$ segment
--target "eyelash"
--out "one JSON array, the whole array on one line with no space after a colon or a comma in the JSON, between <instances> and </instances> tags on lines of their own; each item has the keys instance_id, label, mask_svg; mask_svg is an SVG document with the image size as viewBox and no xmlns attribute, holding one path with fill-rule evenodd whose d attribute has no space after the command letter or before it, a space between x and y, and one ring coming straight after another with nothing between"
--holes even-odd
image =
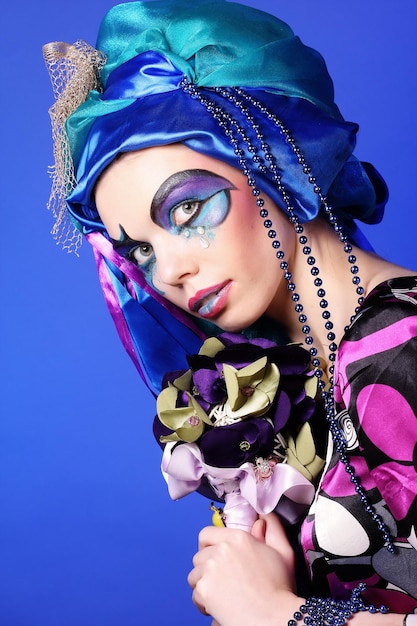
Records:
<instances>
[{"instance_id":1,"label":"eyelash","mask_svg":"<svg viewBox=\"0 0 417 626\"><path fill-rule=\"evenodd\" d=\"M143 268L150 262L152 257L153 251L152 245L144 242L138 245L137 245L132 248L127 252L126 257L127 258L136 265ZM144 258L149 257L141 263L135 256L135 252L136 252L142 248L146 248L150 250L150 254L143 254Z\"/></svg>"},{"instance_id":2,"label":"eyelash","mask_svg":"<svg viewBox=\"0 0 417 626\"><path fill-rule=\"evenodd\" d=\"M138 242L131 239L127 234L122 225L119 225L121 235L119 240L112 240L113 248L122 256L143 269L151 265L152 257L152 246L146 242ZM144 255L144 258L149 257L149 259L145 260L141 263L135 256L135 252L143 248L148 249L150 253Z\"/></svg>"},{"instance_id":3,"label":"eyelash","mask_svg":"<svg viewBox=\"0 0 417 626\"><path fill-rule=\"evenodd\" d=\"M170 212L171 220L176 229L180 232L190 225L198 216L200 213L205 201L184 201L173 208ZM142 248L147 248L151 250L151 254L143 254L143 257L151 257L152 253L152 245L144 242L133 247L127 252L126 256L130 261L143 268L151 259L144 260L142 263L135 257L135 253ZM190 214L189 218L179 224L175 223L174 215L181 207L186 215L188 206L190 209Z\"/></svg>"},{"instance_id":4,"label":"eyelash","mask_svg":"<svg viewBox=\"0 0 417 626\"><path fill-rule=\"evenodd\" d=\"M179 234L186 228L200 226L199 220L206 222L205 226L212 227L218 226L225 218L228 212L230 205L230 191L228 188L219 190L210 196L200 200L187 200L183 201L172 208L169 214L171 224ZM175 222L174 215L176 211L182 207L188 207L196 207L188 219L178 225Z\"/></svg>"},{"instance_id":5,"label":"eyelash","mask_svg":"<svg viewBox=\"0 0 417 626\"><path fill-rule=\"evenodd\" d=\"M229 189L221 189L212 195L201 200L184 200L173 207L169 213L169 219L175 232L178 234L189 228L196 222L198 227L198 220L201 215L204 220L206 216L204 210L206 207L208 213L213 210L213 203L217 197L217 205L221 209L216 218L212 219L211 226L221 223L228 211L230 200L230 193ZM152 245L146 242L132 241L121 226L122 235L124 240L122 246L120 241L114 242L116 248L118 248L123 256L146 272L150 271L155 261ZM182 222L176 224L175 215L181 208L186 216L188 211L190 212L189 217ZM142 247L149 251L149 254L143 254L139 260L135 255L136 252L141 250Z\"/></svg>"},{"instance_id":6,"label":"eyelash","mask_svg":"<svg viewBox=\"0 0 417 626\"><path fill-rule=\"evenodd\" d=\"M184 228L190 225L199 215L205 202L208 200L199 201L195 200L186 200L175 206L170 212L170 217L171 221L175 228L181 231ZM174 218L175 214L179 209L183 208L184 213L187 214L187 207L191 208L190 209L190 213L189 218L179 224L177 224Z\"/></svg>"},{"instance_id":7,"label":"eyelash","mask_svg":"<svg viewBox=\"0 0 417 626\"><path fill-rule=\"evenodd\" d=\"M206 201L196 201L184 201L174 207L170 212L171 220L175 227L180 232L192 223L194 219L196 219L200 213L203 206ZM126 257L137 266L144 268L151 260L153 250L151 244L143 242L142 243L133 247L127 252ZM190 217L180 224L175 224L174 215L182 206L185 214L187 210L187 206L191 208ZM135 256L135 253L142 248L146 248L152 251L148 254L143 254L143 258L150 257L141 263Z\"/></svg>"}]
</instances>

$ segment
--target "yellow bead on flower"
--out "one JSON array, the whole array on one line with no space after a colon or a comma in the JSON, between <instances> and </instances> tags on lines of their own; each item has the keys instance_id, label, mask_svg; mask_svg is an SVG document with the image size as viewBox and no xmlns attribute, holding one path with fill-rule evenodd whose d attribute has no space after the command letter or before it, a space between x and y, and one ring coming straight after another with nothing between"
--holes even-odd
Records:
<instances>
[{"instance_id":1,"label":"yellow bead on flower","mask_svg":"<svg viewBox=\"0 0 417 626\"><path fill-rule=\"evenodd\" d=\"M219 507L216 507L213 502L210 505L210 510L212 510L213 511L212 520L213 525L217 527L225 527L225 516L223 512L223 509Z\"/></svg>"}]
</instances>

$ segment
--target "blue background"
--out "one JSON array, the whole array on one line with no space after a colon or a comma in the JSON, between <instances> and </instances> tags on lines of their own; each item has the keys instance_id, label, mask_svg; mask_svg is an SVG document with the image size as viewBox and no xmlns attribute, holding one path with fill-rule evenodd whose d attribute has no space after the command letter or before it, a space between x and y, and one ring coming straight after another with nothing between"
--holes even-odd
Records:
<instances>
[{"instance_id":1,"label":"blue background","mask_svg":"<svg viewBox=\"0 0 417 626\"><path fill-rule=\"evenodd\" d=\"M37 1L23 0L2 6L1 118L1 289L0 598L0 626L138 626L147 624L185 626L210 623L193 608L186 580L200 527L210 522L209 503L198 495L171 503L159 470L160 452L152 437L153 402L122 348L101 296L91 252L85 243L79 258L62 252L49 234L53 221L45 206L50 191L47 167L52 161L48 108L52 103L52 93L41 55L41 44L53 40L75 41L80 38L94 44L99 21L112 2L105 0ZM390 184L391 196L383 225L366 229L377 251L401 264L417 268L415 193L416 180L417 6L415 0L286 1L249 0L245 3L274 12L290 23L305 42L323 52L336 85L336 99L345 117L362 125L356 155L375 164Z\"/></svg>"}]
</instances>

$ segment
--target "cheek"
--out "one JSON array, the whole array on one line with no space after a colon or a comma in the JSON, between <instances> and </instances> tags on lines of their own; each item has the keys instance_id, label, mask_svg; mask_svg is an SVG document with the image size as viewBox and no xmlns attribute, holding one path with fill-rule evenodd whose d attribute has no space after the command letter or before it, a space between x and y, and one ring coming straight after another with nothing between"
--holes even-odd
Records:
<instances>
[{"instance_id":1,"label":"cheek","mask_svg":"<svg viewBox=\"0 0 417 626\"><path fill-rule=\"evenodd\" d=\"M154 260L149 262L147 266L140 268L143 274L146 282L159 294L163 296L165 295L164 291L157 287L158 279L158 275L157 262L158 261Z\"/></svg>"},{"instance_id":2,"label":"cheek","mask_svg":"<svg viewBox=\"0 0 417 626\"><path fill-rule=\"evenodd\" d=\"M257 265L257 261L263 263L266 259L271 260L276 256L272 247L272 241L268 236L268 230L264 225L264 221L257 213L257 207L252 205L250 206L242 206L240 211L236 211L228 224L230 242L233 247L239 250L242 255L242 262L249 262Z\"/></svg>"}]
</instances>

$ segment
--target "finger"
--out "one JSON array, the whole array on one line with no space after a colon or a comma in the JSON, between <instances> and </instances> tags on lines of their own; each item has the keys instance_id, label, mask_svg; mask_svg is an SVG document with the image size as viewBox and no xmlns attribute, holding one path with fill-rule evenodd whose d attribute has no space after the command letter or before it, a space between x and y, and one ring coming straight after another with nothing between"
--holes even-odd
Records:
<instances>
[{"instance_id":1,"label":"finger","mask_svg":"<svg viewBox=\"0 0 417 626\"><path fill-rule=\"evenodd\" d=\"M286 535L284 527L278 516L274 513L270 513L266 515L261 515L260 518L264 521L265 525L265 539L268 545L280 551L285 545L289 543Z\"/></svg>"},{"instance_id":2,"label":"finger","mask_svg":"<svg viewBox=\"0 0 417 626\"><path fill-rule=\"evenodd\" d=\"M259 519L254 522L254 523L251 530L251 535L255 538L260 541L265 542L266 524L266 523L264 519Z\"/></svg>"},{"instance_id":3,"label":"finger","mask_svg":"<svg viewBox=\"0 0 417 626\"><path fill-rule=\"evenodd\" d=\"M198 594L197 585L201 578L201 574L198 568L194 568L189 574L187 578L187 581L192 590L192 600L198 610L204 615L209 615L206 611L205 606L199 601Z\"/></svg>"},{"instance_id":4,"label":"finger","mask_svg":"<svg viewBox=\"0 0 417 626\"><path fill-rule=\"evenodd\" d=\"M293 550L289 542L283 525L278 516L274 512L267 515L261 516L259 517L264 520L266 525L265 536L265 541L267 545L273 548L277 551L290 562L292 562L293 556Z\"/></svg>"},{"instance_id":5,"label":"finger","mask_svg":"<svg viewBox=\"0 0 417 626\"><path fill-rule=\"evenodd\" d=\"M224 527L209 526L202 529L199 534L198 541L199 551L209 546L216 545L224 541L228 541L233 540L233 535L244 531L237 530Z\"/></svg>"},{"instance_id":6,"label":"finger","mask_svg":"<svg viewBox=\"0 0 417 626\"><path fill-rule=\"evenodd\" d=\"M194 567L190 572L187 577L187 582L193 591L199 579L199 575L196 567Z\"/></svg>"},{"instance_id":7,"label":"finger","mask_svg":"<svg viewBox=\"0 0 417 626\"><path fill-rule=\"evenodd\" d=\"M215 551L215 546L209 545L201 549L194 554L192 561L194 568L196 568L202 565L212 556Z\"/></svg>"},{"instance_id":8,"label":"finger","mask_svg":"<svg viewBox=\"0 0 417 626\"><path fill-rule=\"evenodd\" d=\"M208 616L209 615L206 610L204 606L198 601L197 597L196 590L194 590L192 596L192 600L194 604L199 611L201 613L206 616Z\"/></svg>"}]
</instances>

